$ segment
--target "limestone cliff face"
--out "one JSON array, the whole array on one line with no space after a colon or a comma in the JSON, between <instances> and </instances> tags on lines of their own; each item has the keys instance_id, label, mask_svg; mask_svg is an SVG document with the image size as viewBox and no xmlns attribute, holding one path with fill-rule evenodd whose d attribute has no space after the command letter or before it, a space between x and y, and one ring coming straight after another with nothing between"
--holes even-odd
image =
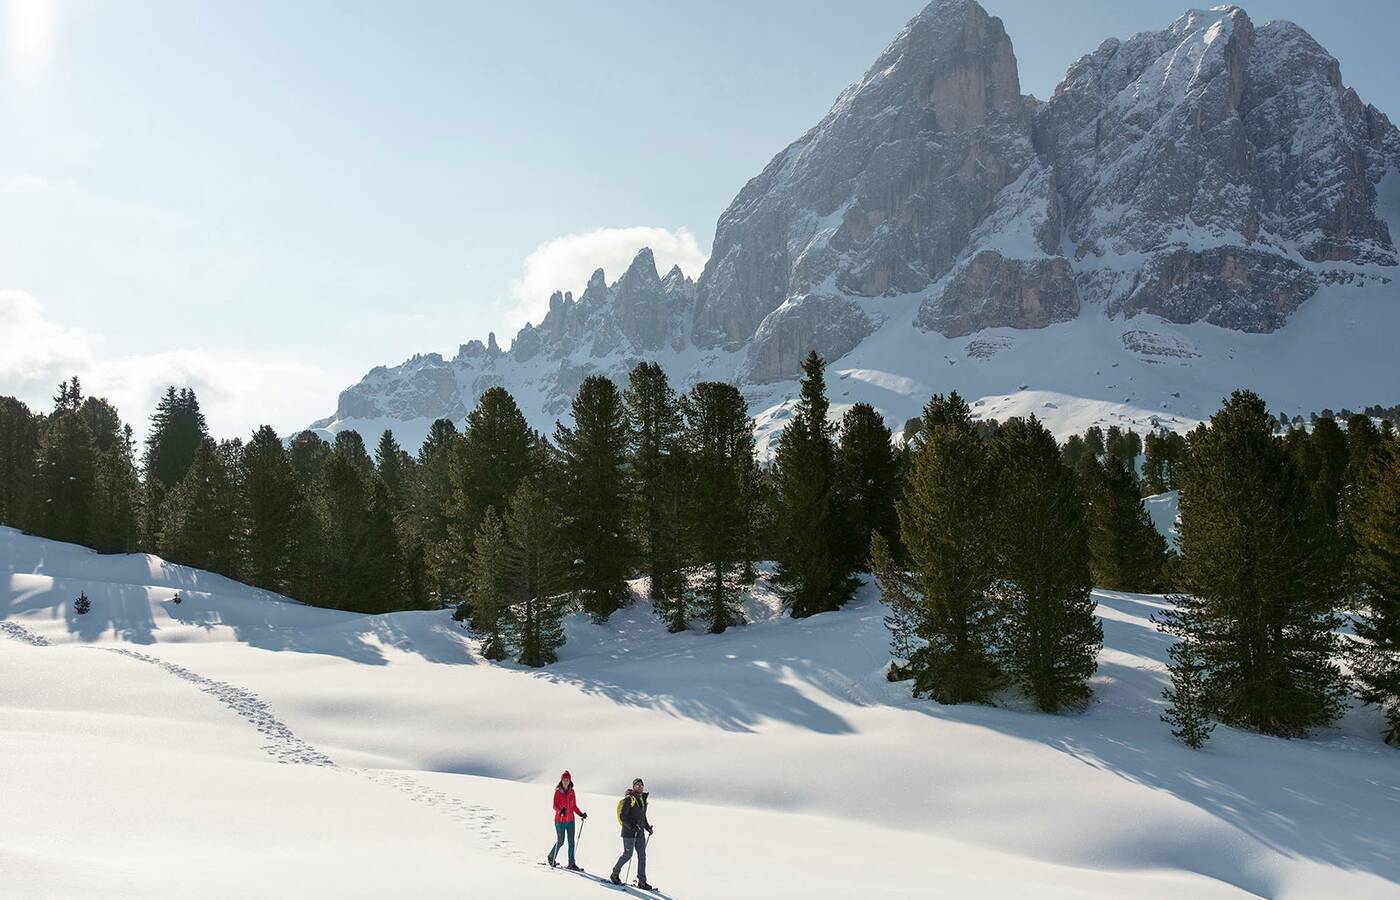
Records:
<instances>
[{"instance_id":1,"label":"limestone cliff face","mask_svg":"<svg viewBox=\"0 0 1400 900\"><path fill-rule=\"evenodd\" d=\"M970 0L939 0L925 9L899 34L859 82L846 89L822 122L781 153L743 189L719 220L713 252L698 285L695 339L702 345L731 345L752 340L758 361L750 370L756 378L790 378L800 357L766 346L770 342L787 345L800 335L805 319L784 304L815 294L867 297L922 292L953 268L1004 188L1016 181L1035 157L1031 143L1032 101L1021 95L1015 57L1001 22Z\"/></svg>"},{"instance_id":2,"label":"limestone cliff face","mask_svg":"<svg viewBox=\"0 0 1400 900\"><path fill-rule=\"evenodd\" d=\"M1110 40L1074 64L1036 119L1036 149L1057 176L1066 232L1085 299L1105 303L1109 312L1153 313L1173 321L1203 320L1242 331L1270 331L1281 326L1291 311L1315 292L1318 277L1297 261L1396 264L1395 244L1377 204L1377 187L1384 173L1400 163L1400 138L1386 118L1343 85L1338 62L1295 24L1275 21L1258 28L1238 6L1186 12L1163 31L1142 33L1127 41Z\"/></svg>"},{"instance_id":3,"label":"limestone cliff face","mask_svg":"<svg viewBox=\"0 0 1400 900\"><path fill-rule=\"evenodd\" d=\"M620 380L639 359L662 359L680 388L705 379L734 380L755 390L798 377L801 358L812 348L833 362L900 327L955 339L989 329L1039 329L1089 316L1141 318L1132 347L1156 346L1151 317L1182 325L1202 322L1242 332L1276 331L1326 283L1384 283L1400 270L1380 191L1400 187L1400 130L1343 83L1340 64L1300 27L1287 22L1254 23L1238 6L1188 11L1161 30L1106 41L1072 64L1048 101L1022 96L1013 48L1001 22L972 0L934 0L900 32L863 76L841 94L825 117L745 185L719 218L712 254L697 282L675 269L662 277L645 249L615 282L597 270L580 296L556 292L542 321L520 330L508 351L473 340L449 362L431 353L390 369L378 368L342 395L334 421L461 417L484 387L501 384L530 401L543 428L567 409L570 394L586 374L603 373ZM1015 340L992 334L966 358L1006 360Z\"/></svg>"}]
</instances>

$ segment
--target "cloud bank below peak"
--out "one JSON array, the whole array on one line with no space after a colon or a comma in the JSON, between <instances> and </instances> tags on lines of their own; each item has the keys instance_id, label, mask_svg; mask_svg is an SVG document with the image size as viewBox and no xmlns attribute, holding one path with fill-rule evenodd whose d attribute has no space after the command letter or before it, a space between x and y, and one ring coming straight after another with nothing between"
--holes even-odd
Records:
<instances>
[{"instance_id":1,"label":"cloud bank below peak","mask_svg":"<svg viewBox=\"0 0 1400 900\"><path fill-rule=\"evenodd\" d=\"M555 290L581 293L595 269L603 268L610 281L619 277L642 248L649 247L653 252L658 270L663 274L677 264L690 278L698 277L707 259L694 234L684 227L673 230L655 226L635 226L616 228L602 228L561 236L540 244L525 258L519 278L512 281L510 289L510 306L505 323L512 331L529 322L538 322L548 310L548 298Z\"/></svg>"}]
</instances>

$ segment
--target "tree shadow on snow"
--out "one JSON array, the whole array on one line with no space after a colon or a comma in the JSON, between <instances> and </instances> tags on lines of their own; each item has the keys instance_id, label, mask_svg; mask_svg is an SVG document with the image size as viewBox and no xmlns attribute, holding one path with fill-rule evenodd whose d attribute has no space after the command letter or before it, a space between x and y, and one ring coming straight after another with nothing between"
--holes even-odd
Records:
<instances>
[{"instance_id":1,"label":"tree shadow on snow","mask_svg":"<svg viewBox=\"0 0 1400 900\"><path fill-rule=\"evenodd\" d=\"M1400 752L1380 742L1323 730L1310 739L1288 740L1220 726L1203 751L1193 751L1176 741L1158 717L1166 705L1159 697L1168 680L1165 671L1101 658L1095 687L1114 696L1112 705L1094 702L1083 715L1050 715L983 706L944 706L928 701L915 701L908 707L934 717L983 726L1016 738L1039 742L1088 766L1177 797L1287 857L1308 859L1400 882ZM1162 866L1184 868L1262 896L1275 895L1278 889L1270 875L1241 864L1239 850L1208 831L1200 835L1176 834L1141 850ZM1161 660L1172 640L1143 617L1136 622L1104 618L1105 645L1115 651ZM1099 595L1101 605L1142 617L1155 604L1122 595Z\"/></svg>"}]
</instances>

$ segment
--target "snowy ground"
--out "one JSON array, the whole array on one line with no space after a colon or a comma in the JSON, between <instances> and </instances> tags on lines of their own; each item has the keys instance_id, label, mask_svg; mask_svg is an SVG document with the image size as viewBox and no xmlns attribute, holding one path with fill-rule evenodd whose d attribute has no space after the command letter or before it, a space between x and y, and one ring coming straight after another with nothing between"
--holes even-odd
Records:
<instances>
[{"instance_id":1,"label":"snowy ground","mask_svg":"<svg viewBox=\"0 0 1400 900\"><path fill-rule=\"evenodd\" d=\"M6 896L367 896L596 897L609 887L538 865L552 840L548 798L559 769L571 768L592 818L583 833L579 862L604 875L619 847L611 808L632 776L647 778L656 833L649 876L670 897L1134 896L1394 897L1400 894L1400 753L1378 742L1379 716L1360 709L1314 739L1291 742L1220 728L1204 753L1181 748L1158 720L1166 641L1146 619L1161 599L1100 591L1106 641L1090 710L1060 718L1009 708L945 707L913 700L881 677L887 655L881 608L868 589L850 609L799 622L777 617L764 590L748 603L755 624L721 636L665 634L642 602L600 627L575 619L561 663L540 672L484 663L444 612L367 617L312 608L147 556L105 556L0 529L0 862ZM70 602L85 590L93 611L77 618Z\"/></svg>"}]
</instances>

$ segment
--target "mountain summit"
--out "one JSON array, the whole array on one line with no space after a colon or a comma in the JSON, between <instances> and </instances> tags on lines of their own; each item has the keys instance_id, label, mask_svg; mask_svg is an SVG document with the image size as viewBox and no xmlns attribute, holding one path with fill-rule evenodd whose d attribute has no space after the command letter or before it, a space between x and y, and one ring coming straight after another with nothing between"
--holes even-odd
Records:
<instances>
[{"instance_id":1,"label":"mountain summit","mask_svg":"<svg viewBox=\"0 0 1400 900\"><path fill-rule=\"evenodd\" d=\"M548 429L585 375L599 372L620 380L642 358L660 361L680 387L711 378L739 382L764 435L782 426L800 359L813 347L829 360L840 386L833 412L858 399L873 403L897 426L934 391L955 388L980 401L979 414L1002 416L1035 412L1061 432L1097 422L1186 428L1236 386L1251 386L1290 411L1373 402L1400 379L1400 365L1380 337L1400 329L1396 234L1400 224L1400 131L1344 84L1338 62L1301 28L1287 21L1255 25L1239 6L1187 11L1162 30L1107 41L1075 62L1047 102L1022 95L1013 46L1001 22L972 0L935 0L908 24L821 120L745 185L719 219L712 253L697 282L675 269L662 277L645 249L614 283L597 270L580 298L556 292L542 322L522 328L507 352L471 341L449 362L434 353L374 371L342 394L336 414L312 426L326 430L395 428L409 444L437 417L460 418L487 386L507 385L535 426Z\"/></svg>"}]
</instances>

